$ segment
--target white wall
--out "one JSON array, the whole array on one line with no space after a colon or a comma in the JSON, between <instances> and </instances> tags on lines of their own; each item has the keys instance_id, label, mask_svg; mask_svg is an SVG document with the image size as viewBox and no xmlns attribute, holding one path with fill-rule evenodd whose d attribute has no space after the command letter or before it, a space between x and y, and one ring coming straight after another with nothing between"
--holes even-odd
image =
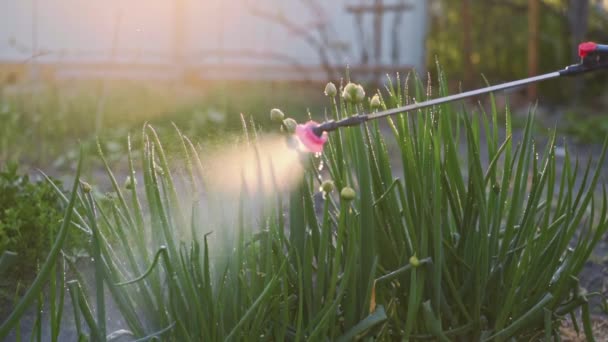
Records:
<instances>
[{"instance_id":1,"label":"white wall","mask_svg":"<svg viewBox=\"0 0 608 342\"><path fill-rule=\"evenodd\" d=\"M9 41L13 38L25 48L31 49L33 41L37 39L38 50L49 50L54 52L39 58L48 60L81 61L108 60L113 44L113 34L118 26L115 60L135 60L147 62L170 61L172 54L172 46L174 11L174 0L0 0L0 59L18 60L27 58L32 51L17 52ZM356 65L360 62L360 38L356 35L353 15L347 13L344 9L347 4L359 3L372 0L312 0L324 8L324 16L316 15L301 3L311 0L183 0L186 8L184 23L186 32L185 43L190 62L237 61L250 63L285 64L285 61L260 59L246 54L235 54L242 50L264 53L273 53L292 58L302 65L318 65L319 59L316 51L280 26L250 14L250 6L274 13L281 11L298 26L309 27L314 21L327 21L331 40L343 44L348 48L332 63ZM413 4L415 9L403 15L399 33L400 48L398 64L422 67L426 16L426 0L384 0L388 3L407 2ZM195 51L214 51L220 49L234 53L230 58L192 56ZM391 65L389 34L384 34L382 65ZM37 2L37 38L33 37L33 7ZM372 24L371 15L366 15L364 23L370 40ZM394 15L388 15L384 23L385 32L389 31Z\"/></svg>"},{"instance_id":2,"label":"white wall","mask_svg":"<svg viewBox=\"0 0 608 342\"><path fill-rule=\"evenodd\" d=\"M373 1L369 0L314 1L324 9L325 16L317 16L307 7L302 5L302 0L209 0L190 3L192 9L191 26L189 33L195 35L189 40L193 49L212 49L222 47L226 49L241 49L265 51L271 51L292 56L305 65L314 65L319 63L318 53L302 40L281 26L250 14L251 7L271 13L281 12L299 27L307 27L319 37L311 26L314 22L324 21L328 23L329 36L332 41L345 45L348 49L339 58L331 61L340 64L358 64L360 60L361 39L356 33L354 16L345 11L346 5ZM399 29L400 39L399 60L396 64L422 66L426 25L426 0L385 0L386 3L396 3L405 2L413 5L413 10L403 13ZM390 57L390 30L396 15L390 13L384 21L384 38L381 64L390 65L394 64ZM372 15L365 15L363 21L370 43L372 36ZM196 19L197 13L204 13L198 18L208 18L208 12L215 13L207 20Z\"/></svg>"}]
</instances>

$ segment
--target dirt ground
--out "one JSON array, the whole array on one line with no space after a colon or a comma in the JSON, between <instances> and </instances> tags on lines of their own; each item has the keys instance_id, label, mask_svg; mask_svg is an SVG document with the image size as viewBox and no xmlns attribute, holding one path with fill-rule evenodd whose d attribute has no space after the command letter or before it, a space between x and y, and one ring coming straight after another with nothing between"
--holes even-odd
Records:
<instances>
[{"instance_id":1,"label":"dirt ground","mask_svg":"<svg viewBox=\"0 0 608 342\"><path fill-rule=\"evenodd\" d=\"M576 330L570 321L565 321L560 329L562 341L567 342L582 342L587 341L583 331L577 332ZM604 342L608 341L608 322L605 317L597 317L596 315L593 319L592 326L594 337L597 342ZM583 329L580 326L579 329Z\"/></svg>"}]
</instances>

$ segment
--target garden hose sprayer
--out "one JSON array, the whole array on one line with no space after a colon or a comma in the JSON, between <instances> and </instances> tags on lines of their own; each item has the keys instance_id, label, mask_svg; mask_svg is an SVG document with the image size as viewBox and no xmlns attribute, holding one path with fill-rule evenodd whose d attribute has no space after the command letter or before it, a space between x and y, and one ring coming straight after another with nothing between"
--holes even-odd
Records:
<instances>
[{"instance_id":1,"label":"garden hose sprayer","mask_svg":"<svg viewBox=\"0 0 608 342\"><path fill-rule=\"evenodd\" d=\"M298 125L295 132L302 144L311 152L322 152L324 144L328 139L327 133L343 127L354 126L364 123L371 120L416 110L427 107L454 101L529 84L564 76L573 76L594 71L608 67L608 45L597 44L592 42L585 42L578 45L578 53L580 57L580 62L566 67L564 69L540 75L474 90L399 107L383 111L366 114L357 114L337 121L333 120L326 121L322 123L317 123L313 121Z\"/></svg>"}]
</instances>

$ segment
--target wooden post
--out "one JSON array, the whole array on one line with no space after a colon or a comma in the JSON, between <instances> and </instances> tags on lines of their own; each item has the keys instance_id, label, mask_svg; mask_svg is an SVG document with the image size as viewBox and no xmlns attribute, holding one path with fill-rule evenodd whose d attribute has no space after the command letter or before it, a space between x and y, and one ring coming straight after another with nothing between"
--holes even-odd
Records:
<instances>
[{"instance_id":1,"label":"wooden post","mask_svg":"<svg viewBox=\"0 0 608 342\"><path fill-rule=\"evenodd\" d=\"M382 29L383 15L389 12L400 12L410 10L413 6L403 3L391 4L387 4L382 0L373 0L373 4L368 5L364 4L356 5L346 5L346 11L358 15L366 13L373 13L373 37L374 61L377 67L381 64L383 31ZM377 74L373 76L375 77L377 82L380 75Z\"/></svg>"},{"instance_id":2,"label":"wooden post","mask_svg":"<svg viewBox=\"0 0 608 342\"><path fill-rule=\"evenodd\" d=\"M528 72L528 76L534 76L538 74L538 59L539 37L539 12L540 4L539 0L528 0ZM536 83L528 84L527 91L527 95L528 101L536 101L538 89Z\"/></svg>"}]
</instances>

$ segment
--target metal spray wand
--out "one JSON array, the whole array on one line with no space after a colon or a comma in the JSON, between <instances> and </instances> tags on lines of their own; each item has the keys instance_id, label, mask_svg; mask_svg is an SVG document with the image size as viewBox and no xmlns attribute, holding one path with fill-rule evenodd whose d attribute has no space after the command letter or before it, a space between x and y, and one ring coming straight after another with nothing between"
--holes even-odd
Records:
<instances>
[{"instance_id":1,"label":"metal spray wand","mask_svg":"<svg viewBox=\"0 0 608 342\"><path fill-rule=\"evenodd\" d=\"M330 132L342 127L355 126L371 120L445 103L493 92L564 76L573 76L594 71L608 67L608 45L603 45L589 42L579 44L578 52L581 59L580 63L568 66L561 70L532 77L522 79L497 85L486 87L457 94L408 105L370 114L357 114L337 121L331 120L319 124L306 126L311 131L316 137L321 138L324 132Z\"/></svg>"}]
</instances>

